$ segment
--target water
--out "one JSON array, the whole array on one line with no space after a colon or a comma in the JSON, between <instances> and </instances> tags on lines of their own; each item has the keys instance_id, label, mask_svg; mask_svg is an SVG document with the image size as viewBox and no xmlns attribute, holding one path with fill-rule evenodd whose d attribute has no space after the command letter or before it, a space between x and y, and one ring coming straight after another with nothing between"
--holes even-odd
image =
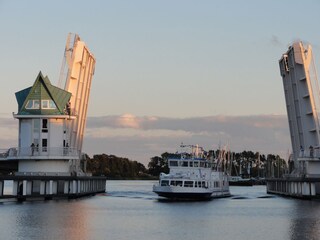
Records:
<instances>
[{"instance_id":1,"label":"water","mask_svg":"<svg viewBox=\"0 0 320 240\"><path fill-rule=\"evenodd\" d=\"M201 202L181 202L159 201L157 196L151 191L154 181L107 181L107 187L108 193L93 197L74 200L44 201L25 202L21 203L7 202L0 204L0 239L96 239L125 240L129 239L140 240L148 239L157 240L180 240L234 239L239 240L264 239L287 240L320 239L320 201L310 201L287 198L266 194L265 186L243 187L231 187L232 197Z\"/></svg>"}]
</instances>

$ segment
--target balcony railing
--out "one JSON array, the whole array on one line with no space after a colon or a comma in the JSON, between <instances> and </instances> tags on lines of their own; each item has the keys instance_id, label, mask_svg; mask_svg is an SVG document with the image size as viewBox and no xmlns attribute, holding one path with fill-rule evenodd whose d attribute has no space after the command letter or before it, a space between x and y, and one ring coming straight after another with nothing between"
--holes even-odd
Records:
<instances>
[{"instance_id":1,"label":"balcony railing","mask_svg":"<svg viewBox=\"0 0 320 240\"><path fill-rule=\"evenodd\" d=\"M317 146L317 148L305 150L304 151L302 150L300 151L299 156L300 159L320 159L320 150Z\"/></svg>"},{"instance_id":2,"label":"balcony railing","mask_svg":"<svg viewBox=\"0 0 320 240\"><path fill-rule=\"evenodd\" d=\"M23 158L30 158L41 159L42 157L47 158L52 158L59 157L66 158L70 157L74 158L76 157L80 157L80 151L74 148L66 147L38 147L34 146L36 147L27 147L15 148L15 147L8 149L0 149L0 160L7 160Z\"/></svg>"}]
</instances>

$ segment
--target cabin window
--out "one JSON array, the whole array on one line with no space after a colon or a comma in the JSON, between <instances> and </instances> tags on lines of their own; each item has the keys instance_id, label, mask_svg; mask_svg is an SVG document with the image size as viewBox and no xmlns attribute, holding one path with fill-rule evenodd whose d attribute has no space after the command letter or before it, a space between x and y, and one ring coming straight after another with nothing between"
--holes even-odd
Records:
<instances>
[{"instance_id":1,"label":"cabin window","mask_svg":"<svg viewBox=\"0 0 320 240\"><path fill-rule=\"evenodd\" d=\"M184 184L185 187L193 187L193 181L185 181Z\"/></svg>"},{"instance_id":2,"label":"cabin window","mask_svg":"<svg viewBox=\"0 0 320 240\"><path fill-rule=\"evenodd\" d=\"M162 180L161 182L161 186L169 186L169 181L167 180Z\"/></svg>"},{"instance_id":3,"label":"cabin window","mask_svg":"<svg viewBox=\"0 0 320 240\"><path fill-rule=\"evenodd\" d=\"M183 167L188 167L188 161L183 161L182 164Z\"/></svg>"},{"instance_id":4,"label":"cabin window","mask_svg":"<svg viewBox=\"0 0 320 240\"><path fill-rule=\"evenodd\" d=\"M205 182L203 180L202 184L202 188L203 188L207 187L205 186Z\"/></svg>"},{"instance_id":5,"label":"cabin window","mask_svg":"<svg viewBox=\"0 0 320 240\"><path fill-rule=\"evenodd\" d=\"M191 160L189 163L190 168L191 167L193 167L193 162Z\"/></svg>"},{"instance_id":6,"label":"cabin window","mask_svg":"<svg viewBox=\"0 0 320 240\"><path fill-rule=\"evenodd\" d=\"M25 106L26 109L40 109L40 101L38 100L28 100L27 104Z\"/></svg>"},{"instance_id":7,"label":"cabin window","mask_svg":"<svg viewBox=\"0 0 320 240\"><path fill-rule=\"evenodd\" d=\"M181 181L177 181L173 180L170 182L170 186L182 186L183 184L183 182Z\"/></svg>"},{"instance_id":8,"label":"cabin window","mask_svg":"<svg viewBox=\"0 0 320 240\"><path fill-rule=\"evenodd\" d=\"M194 163L194 167L198 167L199 166L199 162L197 161L195 162Z\"/></svg>"},{"instance_id":9,"label":"cabin window","mask_svg":"<svg viewBox=\"0 0 320 240\"><path fill-rule=\"evenodd\" d=\"M176 186L183 186L183 182L181 181L176 181Z\"/></svg>"},{"instance_id":10,"label":"cabin window","mask_svg":"<svg viewBox=\"0 0 320 240\"><path fill-rule=\"evenodd\" d=\"M178 162L176 161L169 161L169 165L172 166L178 166Z\"/></svg>"},{"instance_id":11,"label":"cabin window","mask_svg":"<svg viewBox=\"0 0 320 240\"><path fill-rule=\"evenodd\" d=\"M202 162L200 162L200 167L205 167L205 162L200 161Z\"/></svg>"}]
</instances>

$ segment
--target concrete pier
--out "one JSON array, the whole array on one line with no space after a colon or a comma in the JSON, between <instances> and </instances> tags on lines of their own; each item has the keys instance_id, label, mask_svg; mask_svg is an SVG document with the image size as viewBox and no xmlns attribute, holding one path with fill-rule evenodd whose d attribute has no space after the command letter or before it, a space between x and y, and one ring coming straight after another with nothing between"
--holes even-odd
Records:
<instances>
[{"instance_id":1,"label":"concrete pier","mask_svg":"<svg viewBox=\"0 0 320 240\"><path fill-rule=\"evenodd\" d=\"M0 199L16 199L20 201L38 199L44 199L46 200L64 198L77 198L85 196L94 195L98 193L104 193L106 189L106 177L78 176L0 176Z\"/></svg>"},{"instance_id":2,"label":"concrete pier","mask_svg":"<svg viewBox=\"0 0 320 240\"><path fill-rule=\"evenodd\" d=\"M286 196L300 198L305 199L309 199L320 198L320 178L309 178L299 177L295 178L292 177L288 178L275 178L267 179L267 193L278 194Z\"/></svg>"}]
</instances>

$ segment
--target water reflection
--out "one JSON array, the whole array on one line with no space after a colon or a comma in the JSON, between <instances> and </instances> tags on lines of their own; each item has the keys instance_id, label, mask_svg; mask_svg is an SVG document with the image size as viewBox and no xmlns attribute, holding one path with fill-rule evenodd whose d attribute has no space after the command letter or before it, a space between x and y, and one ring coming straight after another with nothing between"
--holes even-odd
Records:
<instances>
[{"instance_id":1,"label":"water reflection","mask_svg":"<svg viewBox=\"0 0 320 240\"><path fill-rule=\"evenodd\" d=\"M201 202L182 202L158 201L158 197L151 192L153 181L108 181L108 194L100 195L94 197L69 201L65 200L58 201L13 203L0 204L0 239L110 239L125 240L129 239L180 240L244 239L249 240L265 239L272 240L289 240L320 239L320 201L305 201L266 194L265 186L256 186L248 188L236 187L230 189L234 197Z\"/></svg>"},{"instance_id":2,"label":"water reflection","mask_svg":"<svg viewBox=\"0 0 320 240\"><path fill-rule=\"evenodd\" d=\"M16 239L43 239L50 235L50 239L88 239L87 229L88 227L88 216L86 212L86 209L80 201L68 201L64 200L59 202L59 208L56 201L44 202L26 202L21 204L17 204L15 207L17 211L14 212L15 224L15 231Z\"/></svg>"},{"instance_id":3,"label":"water reflection","mask_svg":"<svg viewBox=\"0 0 320 240\"><path fill-rule=\"evenodd\" d=\"M320 239L320 201L311 201L295 200L294 208L290 226L290 240L313 240Z\"/></svg>"}]
</instances>

